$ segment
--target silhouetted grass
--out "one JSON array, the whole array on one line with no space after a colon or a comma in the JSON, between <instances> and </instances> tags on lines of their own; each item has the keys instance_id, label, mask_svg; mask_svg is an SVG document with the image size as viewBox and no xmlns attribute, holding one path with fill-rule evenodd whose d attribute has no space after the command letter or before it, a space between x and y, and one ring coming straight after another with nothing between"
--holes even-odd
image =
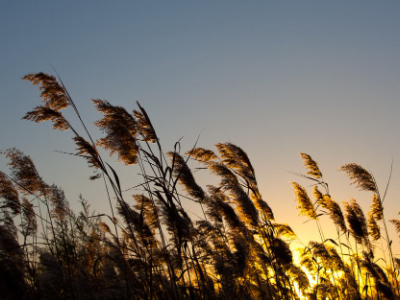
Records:
<instances>
[{"instance_id":1,"label":"silhouetted grass","mask_svg":"<svg viewBox=\"0 0 400 300\"><path fill-rule=\"evenodd\" d=\"M9 160L10 175L0 172L1 217L0 222L0 290L2 299L270 299L399 299L399 260L393 256L384 213L383 200L373 176L359 165L352 163L340 167L358 188L372 193L372 206L367 218L355 199L343 203L343 209L331 196L318 164L308 154L300 153L308 173L300 175L313 183L313 197L299 184L293 181L293 188L298 205L299 213L314 221L320 234L320 241L311 241L299 249L290 248L291 243L297 239L295 233L289 225L276 222L272 210L260 193L254 169L246 153L239 147L230 143L216 144L216 151L195 147L186 153L179 153L177 144L174 151L164 153L156 132L145 110L140 105L132 114L103 100L93 100L95 107L103 116L96 124L106 136L96 141L91 137L64 85L50 74L28 74L23 78L39 86L44 103L26 114L25 119L36 122L51 121L55 130L72 130L77 151L75 155L82 157L95 172L91 179L103 180L107 188L110 211L94 215L85 199L81 199L82 209L77 215L71 210L61 187L46 183L38 173L31 158L18 150L10 149L3 152ZM143 180L137 183L145 191L126 200L118 175L97 151L101 146L121 162L139 169ZM220 178L220 184L203 187L198 185L188 164L188 160L194 160ZM63 116L62 109L73 107L84 127L83 136ZM197 220L190 218L183 205L184 200L198 202L203 217ZM326 237L319 220L329 215L338 236ZM375 252L375 244L383 240L389 260L383 263ZM400 220L391 220L400 234Z\"/></svg>"}]
</instances>

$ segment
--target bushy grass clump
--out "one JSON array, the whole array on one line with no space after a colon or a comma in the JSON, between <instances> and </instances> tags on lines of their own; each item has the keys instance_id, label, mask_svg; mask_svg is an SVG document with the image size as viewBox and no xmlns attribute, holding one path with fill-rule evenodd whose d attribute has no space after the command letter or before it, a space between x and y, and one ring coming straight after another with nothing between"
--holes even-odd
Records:
<instances>
[{"instance_id":1,"label":"bushy grass clump","mask_svg":"<svg viewBox=\"0 0 400 300\"><path fill-rule=\"evenodd\" d=\"M275 221L273 211L260 193L254 168L245 152L237 146L230 143L216 144L216 151L196 147L185 153L180 153L178 145L173 152L164 152L154 128L144 108L140 106L131 113L104 100L92 100L96 108L103 116L96 124L106 136L96 141L91 136L62 81L47 73L28 74L23 78L39 86L44 103L27 113L24 119L36 122L51 121L55 130L72 130L78 156L84 158L96 174L90 179L104 180L108 193L104 198L109 202L110 211L93 215L86 200L81 199L82 211L77 214L72 211L62 189L56 185L46 183L38 173L31 158L17 149L3 151L9 162L10 173L0 172L1 217L0 222L0 290L3 299L227 299L400 299L399 260L393 255L382 203L385 197L380 192L372 174L357 164L351 163L340 167L358 188L372 193L371 211L366 216L355 199L343 203L343 207L333 199L316 161L309 154L300 154L308 172L299 175L313 182L312 198L303 186L296 182L292 183L300 214L315 222L320 234L320 241L312 241L296 250L290 245L296 238L295 232L289 225ZM99 154L99 147L103 148L125 165L136 165L142 175L142 193L126 199L117 173ZM194 160L221 180L217 185L199 186L188 164L189 160ZM81 135L64 116L62 110L70 107L75 110L85 130ZM203 217L195 220L190 217L181 203L187 201L197 202ZM329 215L338 236L326 237L319 220ZM389 259L383 263L375 252L375 243L383 241ZM390 220L400 232L400 220Z\"/></svg>"}]
</instances>

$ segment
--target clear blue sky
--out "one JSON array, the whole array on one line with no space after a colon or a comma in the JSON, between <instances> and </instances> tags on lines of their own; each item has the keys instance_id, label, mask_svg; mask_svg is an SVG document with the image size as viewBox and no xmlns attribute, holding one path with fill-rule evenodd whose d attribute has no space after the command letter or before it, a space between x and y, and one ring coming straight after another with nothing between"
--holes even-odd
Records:
<instances>
[{"instance_id":1,"label":"clear blue sky","mask_svg":"<svg viewBox=\"0 0 400 300\"><path fill-rule=\"evenodd\" d=\"M303 171L298 152L307 152L319 162L326 179L330 183L332 196L339 201L357 198L367 210L372 196L348 186L349 181L337 170L339 165L349 162L357 162L373 171L384 190L392 157L394 161L394 173L386 204L389 218L395 217L400 207L400 119L398 115L400 110L400 20L399 16L400 2L392 1L179 1L1 1L0 6L0 60L1 100L0 123L1 148L17 147L33 157L46 180L63 186L73 207L81 191L98 212L107 208L100 182L90 182L86 180L91 174L83 161L56 153L52 150L74 151L71 134L51 131L51 124L36 124L19 120L29 110L39 104L39 92L30 84L19 79L27 73L42 71L52 73L51 64L58 70L88 125L101 116L93 110L90 98L101 98L131 110L138 99L152 118L166 149L171 150L175 141L184 136L182 143L184 150L190 149L201 130L200 146L210 148L216 143L230 140L247 151L255 166L264 198L268 201L280 222L287 222L300 232L316 231L313 225L301 223L306 219L297 217L289 180L297 180L303 184L308 184L287 171ZM125 185L138 183L134 167L120 172L132 175L132 180ZM93 127L92 133L99 138L100 133Z\"/></svg>"}]
</instances>

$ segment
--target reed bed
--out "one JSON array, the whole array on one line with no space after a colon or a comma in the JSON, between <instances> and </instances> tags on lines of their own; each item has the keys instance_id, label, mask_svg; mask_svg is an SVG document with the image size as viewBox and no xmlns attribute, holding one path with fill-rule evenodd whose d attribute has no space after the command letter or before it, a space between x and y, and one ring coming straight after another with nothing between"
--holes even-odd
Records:
<instances>
[{"instance_id":1,"label":"reed bed","mask_svg":"<svg viewBox=\"0 0 400 300\"><path fill-rule=\"evenodd\" d=\"M110 207L109 211L94 215L87 201L80 199L82 210L78 213L72 211L61 187L46 183L38 173L32 159L17 149L9 149L2 152L8 160L9 172L0 172L0 290L2 299L193 299L400 299L399 274L399 259L394 256L387 226L394 226L400 234L400 220L386 220L383 202L387 192L381 194L372 174L359 165L352 163L339 167L356 187L371 194L371 209L366 215L355 199L340 204L333 199L316 161L308 154L300 153L307 172L298 175L312 183L313 190L309 191L297 182L292 183L299 213L314 222L320 234L320 240L294 247L297 237L290 225L276 222L272 209L260 193L254 168L245 152L237 146L230 143L217 143L215 151L196 147L180 154L178 142L173 152L164 152L156 132L144 108L137 102L138 108L131 113L104 100L92 100L96 109L103 117L94 124L104 133L104 137L96 141L91 136L61 79L48 74L38 73L22 77L40 88L43 103L27 113L24 119L36 122L50 121L56 130L71 130L77 152L73 154L84 159L95 172L91 179L104 181L107 193L104 197ZM127 197L123 192L118 174L98 152L102 147L124 164L139 169L143 180L137 184L144 192ZM197 163L219 179L219 184L200 186L196 181L188 161ZM74 110L83 126L82 134L64 117L62 110L67 108ZM182 204L187 201L197 202L202 215L199 219L192 219ZM338 235L326 237L320 218L330 218ZM384 243L385 261L376 252L377 243Z\"/></svg>"}]
</instances>

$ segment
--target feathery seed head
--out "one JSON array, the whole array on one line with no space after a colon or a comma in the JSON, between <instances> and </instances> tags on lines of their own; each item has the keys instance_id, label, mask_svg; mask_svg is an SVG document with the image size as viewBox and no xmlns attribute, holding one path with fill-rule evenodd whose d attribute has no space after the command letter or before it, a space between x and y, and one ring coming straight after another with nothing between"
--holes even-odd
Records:
<instances>
[{"instance_id":1,"label":"feathery seed head","mask_svg":"<svg viewBox=\"0 0 400 300\"><path fill-rule=\"evenodd\" d=\"M148 142L155 143L157 140L157 136L153 128L146 117L143 114L143 113L136 110L133 110L133 114L136 119L137 123L137 129L140 134L143 138L143 141Z\"/></svg>"},{"instance_id":2,"label":"feathery seed head","mask_svg":"<svg viewBox=\"0 0 400 300\"><path fill-rule=\"evenodd\" d=\"M221 177L222 177L221 184L221 186L226 186L226 187L239 185L239 182L237 178L233 172L222 163L219 162L209 161L205 163L206 167L213 173Z\"/></svg>"},{"instance_id":3,"label":"feathery seed head","mask_svg":"<svg viewBox=\"0 0 400 300\"><path fill-rule=\"evenodd\" d=\"M21 79L25 80L30 81L35 85L40 85L39 88L42 91L41 96L46 106L55 111L58 111L65 108L69 106L69 100L65 89L59 84L54 76L40 72L35 74L27 74Z\"/></svg>"},{"instance_id":4,"label":"feathery seed head","mask_svg":"<svg viewBox=\"0 0 400 300\"><path fill-rule=\"evenodd\" d=\"M100 230L104 232L105 233L111 233L111 231L109 227L106 223L100 221L99 224Z\"/></svg>"},{"instance_id":5,"label":"feathery seed head","mask_svg":"<svg viewBox=\"0 0 400 300\"><path fill-rule=\"evenodd\" d=\"M345 217L344 219L343 213L338 203L333 200L329 197L330 201L326 201L327 205L327 208L329 212L329 214L335 225L339 227L343 232L346 232L347 231L347 227L345 221Z\"/></svg>"},{"instance_id":6,"label":"feathery seed head","mask_svg":"<svg viewBox=\"0 0 400 300\"><path fill-rule=\"evenodd\" d=\"M315 199L315 203L320 203L323 207L322 202L323 204L323 196L322 192L320 192L317 186L314 186L313 193Z\"/></svg>"},{"instance_id":7,"label":"feathery seed head","mask_svg":"<svg viewBox=\"0 0 400 300\"><path fill-rule=\"evenodd\" d=\"M37 232L37 222L35 213L33 208L33 204L29 202L26 198L23 198L22 205L22 216L21 223L24 234L28 236L32 236L36 234Z\"/></svg>"},{"instance_id":8,"label":"feathery seed head","mask_svg":"<svg viewBox=\"0 0 400 300\"><path fill-rule=\"evenodd\" d=\"M17 190L12 182L7 176L7 175L0 171L0 198L3 198L5 201L5 207L9 208L15 215L19 213L20 211L20 206L19 195Z\"/></svg>"},{"instance_id":9,"label":"feathery seed head","mask_svg":"<svg viewBox=\"0 0 400 300\"><path fill-rule=\"evenodd\" d=\"M349 163L339 167L339 170L342 171L346 172L347 176L352 180L351 184L355 184L357 188L360 188L360 190L363 190L375 192L377 191L377 188L374 180L371 174L361 166L354 163Z\"/></svg>"},{"instance_id":10,"label":"feathery seed head","mask_svg":"<svg viewBox=\"0 0 400 300\"><path fill-rule=\"evenodd\" d=\"M400 220L398 219L390 219L392 220L388 220L395 226L395 229L399 237L400 237Z\"/></svg>"},{"instance_id":11,"label":"feathery seed head","mask_svg":"<svg viewBox=\"0 0 400 300\"><path fill-rule=\"evenodd\" d=\"M290 249L288 244L286 242L279 238L274 238L270 246L271 248L272 253L274 254L275 258L279 264L286 265L292 263L293 257L292 258L292 253Z\"/></svg>"},{"instance_id":12,"label":"feathery seed head","mask_svg":"<svg viewBox=\"0 0 400 300\"><path fill-rule=\"evenodd\" d=\"M302 186L295 182L292 182L293 192L295 193L296 199L299 205L295 208L299 209L299 215L303 215L308 217L312 219L317 219L317 215L313 204L309 198L307 193L305 189Z\"/></svg>"},{"instance_id":13,"label":"feathery seed head","mask_svg":"<svg viewBox=\"0 0 400 300\"><path fill-rule=\"evenodd\" d=\"M147 197L143 195L133 195L133 197L136 203L135 208L138 211L143 215L143 217L146 221L146 222L154 233L157 228L159 223L158 218L158 207L153 204L152 200Z\"/></svg>"},{"instance_id":14,"label":"feathery seed head","mask_svg":"<svg viewBox=\"0 0 400 300\"><path fill-rule=\"evenodd\" d=\"M374 193L371 206L371 212L373 215L374 219L378 221L383 219L383 208L382 203L380 199L376 193Z\"/></svg>"},{"instance_id":15,"label":"feathery seed head","mask_svg":"<svg viewBox=\"0 0 400 300\"><path fill-rule=\"evenodd\" d=\"M137 158L139 149L136 138L138 130L138 126L136 120L124 108L117 106L112 106L109 102L101 100L92 100L95 105L96 109L104 115L103 118L94 124L107 134L107 136L98 140L97 144L105 149L110 151L110 155L117 153L119 162L120 161L127 165L136 164L137 162Z\"/></svg>"},{"instance_id":16,"label":"feathery seed head","mask_svg":"<svg viewBox=\"0 0 400 300\"><path fill-rule=\"evenodd\" d=\"M211 201L213 201L215 204L219 213L221 214L228 224L231 229L234 230L244 227L244 225L241 221L237 215L235 211L229 203L226 195L220 191L214 191L210 197Z\"/></svg>"},{"instance_id":17,"label":"feathery seed head","mask_svg":"<svg viewBox=\"0 0 400 300\"><path fill-rule=\"evenodd\" d=\"M367 240L368 238L368 231L365 217L363 213L361 208L355 199L351 199L350 202L343 202L346 214L346 218L350 228L350 232L353 236L356 239L357 243L363 243L368 244Z\"/></svg>"},{"instance_id":18,"label":"feathery seed head","mask_svg":"<svg viewBox=\"0 0 400 300\"><path fill-rule=\"evenodd\" d=\"M271 226L273 226L274 230L276 233L277 237L283 237L287 239L292 240L296 239L296 235L290 226L286 224L281 224L275 223Z\"/></svg>"},{"instance_id":19,"label":"feathery seed head","mask_svg":"<svg viewBox=\"0 0 400 300\"><path fill-rule=\"evenodd\" d=\"M48 195L53 208L51 213L54 218L58 220L63 221L68 213L69 210L68 203L67 199L66 199L64 191L60 188L53 184L53 185L48 188Z\"/></svg>"},{"instance_id":20,"label":"feathery seed head","mask_svg":"<svg viewBox=\"0 0 400 300\"><path fill-rule=\"evenodd\" d=\"M101 163L99 159L99 155L96 149L87 141L86 141L83 137L79 136L73 138L77 147L78 154L84 157L87 161L90 167L95 167L93 168L101 169L102 167Z\"/></svg>"},{"instance_id":21,"label":"feathery seed head","mask_svg":"<svg viewBox=\"0 0 400 300\"><path fill-rule=\"evenodd\" d=\"M310 155L303 153L299 153L303 161L304 166L309 170L307 173L309 175L317 179L321 178L322 176L322 174L319 169L318 166L317 162L316 162L312 159Z\"/></svg>"},{"instance_id":22,"label":"feathery seed head","mask_svg":"<svg viewBox=\"0 0 400 300\"><path fill-rule=\"evenodd\" d=\"M206 149L198 147L197 147L185 153L186 155L191 157L201 162L208 162L208 161L217 159L217 157L213 151Z\"/></svg>"},{"instance_id":23,"label":"feathery seed head","mask_svg":"<svg viewBox=\"0 0 400 300\"><path fill-rule=\"evenodd\" d=\"M44 187L45 185L42 179L39 175L33 162L31 158L15 148L6 150L4 153L9 160L8 166L9 164L11 171L11 176L21 187L17 186L22 192L27 194L36 192L42 194L44 193Z\"/></svg>"},{"instance_id":24,"label":"feathery seed head","mask_svg":"<svg viewBox=\"0 0 400 300\"><path fill-rule=\"evenodd\" d=\"M290 277L291 278L296 282L297 282L298 285L303 294L305 294L310 285L309 280L306 273L298 266L291 264L288 269L287 272Z\"/></svg>"},{"instance_id":25,"label":"feathery seed head","mask_svg":"<svg viewBox=\"0 0 400 300\"><path fill-rule=\"evenodd\" d=\"M368 232L371 237L372 237L373 241L376 241L380 239L381 235L380 228L376 221L374 216L373 213L370 212L368 215Z\"/></svg>"},{"instance_id":26,"label":"feathery seed head","mask_svg":"<svg viewBox=\"0 0 400 300\"><path fill-rule=\"evenodd\" d=\"M258 212L254 204L249 197L243 190L240 186L231 186L229 189L232 195L233 200L237 207L239 214L239 216L243 219L246 224L249 224L253 226L257 226L258 222Z\"/></svg>"},{"instance_id":27,"label":"feathery seed head","mask_svg":"<svg viewBox=\"0 0 400 300\"><path fill-rule=\"evenodd\" d=\"M272 210L268 204L267 202L262 199L257 197L253 194L250 195L252 196L251 199L252 199L254 203L256 208L262 213L267 220L274 220L274 215Z\"/></svg>"},{"instance_id":28,"label":"feathery seed head","mask_svg":"<svg viewBox=\"0 0 400 300\"><path fill-rule=\"evenodd\" d=\"M220 143L216 145L216 146L219 151L220 155L223 160L226 160L227 163L231 162L234 163L234 160L241 165L240 167L244 167L248 168L248 171L254 175L254 169L246 153L239 147L233 144L229 143ZM239 167L239 166L235 164L234 165Z\"/></svg>"},{"instance_id":29,"label":"feathery seed head","mask_svg":"<svg viewBox=\"0 0 400 300\"><path fill-rule=\"evenodd\" d=\"M201 187L197 184L191 171L182 156L175 152L169 152L166 154L174 160L174 168L173 172L175 177L179 179L179 182L189 194L192 197L199 201L204 200L205 194Z\"/></svg>"},{"instance_id":30,"label":"feathery seed head","mask_svg":"<svg viewBox=\"0 0 400 300\"><path fill-rule=\"evenodd\" d=\"M242 149L237 146L230 143L220 143L216 145L223 163L229 168L234 170L243 178L253 186L257 186L257 184L254 169L246 153Z\"/></svg>"},{"instance_id":31,"label":"feathery seed head","mask_svg":"<svg viewBox=\"0 0 400 300\"><path fill-rule=\"evenodd\" d=\"M26 114L23 118L23 119L32 121L38 123L46 121L52 121L53 123L53 129L57 129L61 131L65 131L69 129L70 127L69 123L68 122L64 117L62 113L51 108L47 106L37 106L31 111L27 113Z\"/></svg>"}]
</instances>

